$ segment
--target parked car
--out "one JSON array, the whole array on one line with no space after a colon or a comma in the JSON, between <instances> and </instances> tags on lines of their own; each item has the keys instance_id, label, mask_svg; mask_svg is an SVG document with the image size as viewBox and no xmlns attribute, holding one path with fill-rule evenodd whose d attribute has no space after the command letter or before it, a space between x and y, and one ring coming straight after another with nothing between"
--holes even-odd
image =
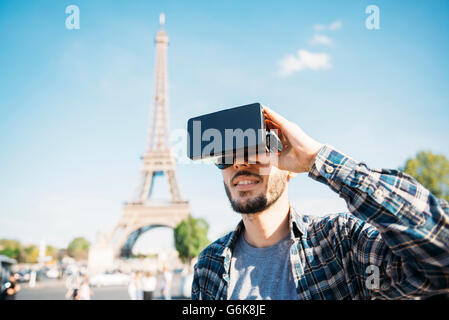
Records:
<instances>
[{"instance_id":1,"label":"parked car","mask_svg":"<svg viewBox=\"0 0 449 320\"><path fill-rule=\"evenodd\" d=\"M30 280L31 270L19 270L19 271L15 273L16 281L20 283L23 282L28 282Z\"/></svg>"},{"instance_id":2,"label":"parked car","mask_svg":"<svg viewBox=\"0 0 449 320\"><path fill-rule=\"evenodd\" d=\"M56 268L52 268L50 269L46 272L46 276L49 278L54 279L59 277L59 270Z\"/></svg>"},{"instance_id":3,"label":"parked car","mask_svg":"<svg viewBox=\"0 0 449 320\"><path fill-rule=\"evenodd\" d=\"M106 286L116 286L125 285L129 284L130 276L122 273L104 273L102 274L98 274L91 277L90 276L89 283L90 285L95 287Z\"/></svg>"}]
</instances>

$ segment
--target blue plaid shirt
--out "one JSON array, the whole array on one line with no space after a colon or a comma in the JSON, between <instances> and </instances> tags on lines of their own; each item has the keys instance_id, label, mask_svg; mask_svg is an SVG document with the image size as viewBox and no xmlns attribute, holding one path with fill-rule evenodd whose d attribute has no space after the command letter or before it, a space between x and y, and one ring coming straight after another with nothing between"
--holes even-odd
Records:
<instances>
[{"instance_id":1,"label":"blue plaid shirt","mask_svg":"<svg viewBox=\"0 0 449 320\"><path fill-rule=\"evenodd\" d=\"M291 237L290 258L298 299L412 299L435 294L449 292L449 206L447 202L437 198L411 177L397 170L382 169L378 170L369 169L365 163L359 163L326 144L320 151L308 176L326 184L347 202L350 213L332 215L324 217L300 215L291 207L289 220ZM195 266L191 299L227 299L232 251L244 227L242 220L234 231L212 243L202 251Z\"/></svg>"}]
</instances>

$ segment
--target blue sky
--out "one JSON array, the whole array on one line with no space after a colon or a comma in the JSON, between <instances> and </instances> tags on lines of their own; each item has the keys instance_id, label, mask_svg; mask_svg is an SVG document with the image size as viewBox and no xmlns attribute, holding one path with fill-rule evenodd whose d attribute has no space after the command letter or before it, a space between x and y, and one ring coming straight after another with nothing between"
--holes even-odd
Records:
<instances>
[{"instance_id":1,"label":"blue sky","mask_svg":"<svg viewBox=\"0 0 449 320\"><path fill-rule=\"evenodd\" d=\"M449 156L449 60L449 3L445 1L140 1L58 0L24 1L0 1L0 238L15 238L25 242L37 243L43 239L61 248L76 236L84 236L93 241L98 230L112 231L122 212L123 202L130 198L140 171L140 157L146 145L152 98L154 63L154 36L158 29L159 12L166 13L166 30L170 39L168 61L171 129L184 130L188 118L220 109L258 101L271 107L299 125L315 139L332 145L372 167L396 168L419 150L424 149ZM230 208L222 184L221 173L211 165L178 164L178 178L182 194L190 202L193 216L205 218L211 225L210 240L233 228L240 218ZM290 197L301 213L322 214L345 211L345 203L330 189L300 174L290 185ZM65 7L73 4L80 8L80 30L67 30ZM380 30L367 30L365 7L373 4L380 8ZM165 246L170 232L164 229L147 234L146 245ZM162 197L167 187L162 181L155 197ZM158 232L165 235L160 243L154 243ZM282 75L282 65L287 65L290 73Z\"/></svg>"}]
</instances>

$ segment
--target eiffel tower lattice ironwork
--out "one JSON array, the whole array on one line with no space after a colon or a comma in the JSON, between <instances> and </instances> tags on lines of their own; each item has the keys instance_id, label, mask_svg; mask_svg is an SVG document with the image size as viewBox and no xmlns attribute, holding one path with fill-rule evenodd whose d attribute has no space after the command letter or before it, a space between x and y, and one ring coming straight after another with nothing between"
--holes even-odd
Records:
<instances>
[{"instance_id":1,"label":"eiffel tower lattice ironwork","mask_svg":"<svg viewBox=\"0 0 449 320\"><path fill-rule=\"evenodd\" d=\"M165 17L162 13L159 18L160 28L155 37L156 54L155 71L154 94L153 104L147 148L142 157L143 163L141 171L141 178L138 182L135 192L131 201L125 204L123 213L113 233L114 234L121 228L123 231L114 247L115 257L122 256L128 257L131 255L132 248L140 235L153 227L160 226L166 226L174 228L179 222L188 217L190 210L188 202L182 199L177 180L175 159L171 152L169 137L169 112L167 78L167 50L169 39L164 29ZM152 200L153 188L156 176L165 176L168 180L170 192L170 200L166 202Z\"/></svg>"}]
</instances>

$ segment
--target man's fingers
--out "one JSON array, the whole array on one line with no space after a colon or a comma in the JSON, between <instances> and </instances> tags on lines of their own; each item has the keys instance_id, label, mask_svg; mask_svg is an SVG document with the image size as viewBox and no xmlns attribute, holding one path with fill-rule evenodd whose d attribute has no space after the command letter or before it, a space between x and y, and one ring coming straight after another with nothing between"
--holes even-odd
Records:
<instances>
[{"instance_id":1,"label":"man's fingers","mask_svg":"<svg viewBox=\"0 0 449 320\"><path fill-rule=\"evenodd\" d=\"M267 118L273 122L277 124L281 127L285 126L288 122L288 120L283 117L268 107L264 106L263 111L266 117Z\"/></svg>"},{"instance_id":2,"label":"man's fingers","mask_svg":"<svg viewBox=\"0 0 449 320\"><path fill-rule=\"evenodd\" d=\"M288 145L288 141L287 137L283 134L282 130L279 124L276 123L269 119L265 119L266 127L271 130L275 130L278 132L276 132L284 148Z\"/></svg>"},{"instance_id":3,"label":"man's fingers","mask_svg":"<svg viewBox=\"0 0 449 320\"><path fill-rule=\"evenodd\" d=\"M280 126L272 121L268 119L265 119L266 127L271 130L272 129L276 129L280 130Z\"/></svg>"}]
</instances>

